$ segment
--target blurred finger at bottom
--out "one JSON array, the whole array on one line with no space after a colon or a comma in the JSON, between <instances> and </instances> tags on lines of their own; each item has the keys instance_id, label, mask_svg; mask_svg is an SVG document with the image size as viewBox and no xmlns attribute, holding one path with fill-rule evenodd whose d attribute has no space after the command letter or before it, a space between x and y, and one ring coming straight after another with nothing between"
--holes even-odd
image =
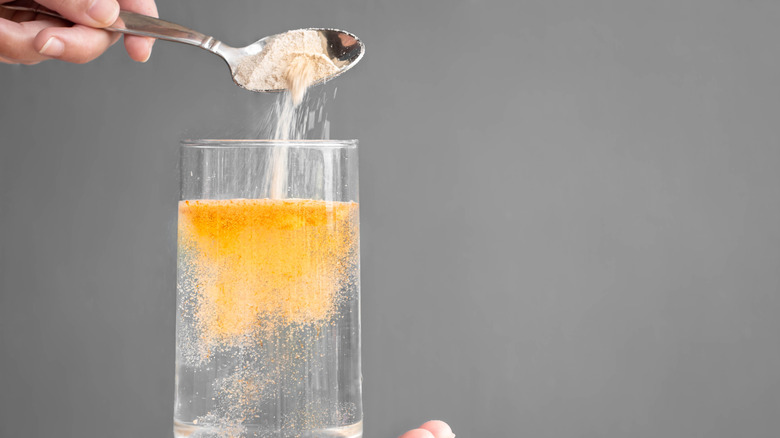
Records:
<instances>
[{"instance_id":1,"label":"blurred finger at bottom","mask_svg":"<svg viewBox=\"0 0 780 438\"><path fill-rule=\"evenodd\" d=\"M434 435L430 431L423 429L417 429L409 430L398 438L434 438Z\"/></svg>"},{"instance_id":2,"label":"blurred finger at bottom","mask_svg":"<svg viewBox=\"0 0 780 438\"><path fill-rule=\"evenodd\" d=\"M455 436L452 431L449 425L443 421L437 420L432 420L427 422L420 426L421 429L427 430L431 432L435 438L454 438Z\"/></svg>"}]
</instances>

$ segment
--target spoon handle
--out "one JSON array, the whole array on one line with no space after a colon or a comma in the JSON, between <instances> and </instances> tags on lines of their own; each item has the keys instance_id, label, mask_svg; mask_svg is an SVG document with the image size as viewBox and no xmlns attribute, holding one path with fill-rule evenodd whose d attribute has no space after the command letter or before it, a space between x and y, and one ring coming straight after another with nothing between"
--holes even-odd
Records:
<instances>
[{"instance_id":1,"label":"spoon handle","mask_svg":"<svg viewBox=\"0 0 780 438\"><path fill-rule=\"evenodd\" d=\"M117 21L105 29L111 31L126 34L150 37L197 46L216 53L216 51L221 42L210 36L205 35L175 23L128 11L120 11ZM29 11L48 15L71 22L67 18L31 0L19 0L13 2L0 4L0 7L13 10Z\"/></svg>"}]
</instances>

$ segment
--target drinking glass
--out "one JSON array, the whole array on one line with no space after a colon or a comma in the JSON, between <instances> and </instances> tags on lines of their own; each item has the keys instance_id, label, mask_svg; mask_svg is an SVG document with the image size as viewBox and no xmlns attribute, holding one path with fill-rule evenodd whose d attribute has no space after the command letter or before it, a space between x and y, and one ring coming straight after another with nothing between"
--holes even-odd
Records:
<instances>
[{"instance_id":1,"label":"drinking glass","mask_svg":"<svg viewBox=\"0 0 780 438\"><path fill-rule=\"evenodd\" d=\"M195 140L182 142L180 152L181 189L178 216L178 253L174 435L178 437L264 437L287 438L362 437L358 187L357 141L328 141Z\"/></svg>"}]
</instances>

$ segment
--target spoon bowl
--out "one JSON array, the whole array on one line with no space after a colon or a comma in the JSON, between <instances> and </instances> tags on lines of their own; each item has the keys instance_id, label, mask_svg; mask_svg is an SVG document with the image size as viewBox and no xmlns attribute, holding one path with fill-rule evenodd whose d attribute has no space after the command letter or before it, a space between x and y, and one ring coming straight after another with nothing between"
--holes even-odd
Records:
<instances>
[{"instance_id":1,"label":"spoon bowl","mask_svg":"<svg viewBox=\"0 0 780 438\"><path fill-rule=\"evenodd\" d=\"M322 28L310 28L289 31L287 32L308 31L317 31L323 46L323 52L339 70L326 77L319 78L311 84L314 85L326 82L344 73L357 63L362 57L364 53L364 45L355 35L342 30ZM243 60L252 58L261 53L272 40L285 34L278 34L263 38L248 46L240 48L231 47L221 43L217 44L211 51L224 59L230 68L234 82L241 87L255 92L281 92L285 89L268 89L260 90L248 88L237 76L239 66Z\"/></svg>"}]
</instances>

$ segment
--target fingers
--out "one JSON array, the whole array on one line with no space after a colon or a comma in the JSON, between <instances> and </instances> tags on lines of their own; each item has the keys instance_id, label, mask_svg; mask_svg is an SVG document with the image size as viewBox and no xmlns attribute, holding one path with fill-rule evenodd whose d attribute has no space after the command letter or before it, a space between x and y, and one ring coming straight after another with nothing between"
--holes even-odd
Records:
<instances>
[{"instance_id":1,"label":"fingers","mask_svg":"<svg viewBox=\"0 0 780 438\"><path fill-rule=\"evenodd\" d=\"M155 39L151 38L128 35L125 35L124 40L125 47L131 59L140 62L146 62L151 55L152 49ZM120 0L121 9L155 17L158 17L158 12L154 0Z\"/></svg>"},{"instance_id":2,"label":"fingers","mask_svg":"<svg viewBox=\"0 0 780 438\"><path fill-rule=\"evenodd\" d=\"M423 429L413 429L403 434L398 438L435 438L431 432L427 430Z\"/></svg>"},{"instance_id":3,"label":"fingers","mask_svg":"<svg viewBox=\"0 0 780 438\"><path fill-rule=\"evenodd\" d=\"M13 63L34 64L47 59L53 58L76 63L84 63L92 60L101 54L118 39L118 36L105 31L78 24L68 28L66 22L41 14L17 11L11 15L4 14L0 20L0 55L3 63ZM69 5L75 3L71 0L61 0L60 5Z\"/></svg>"},{"instance_id":4,"label":"fingers","mask_svg":"<svg viewBox=\"0 0 780 438\"><path fill-rule=\"evenodd\" d=\"M39 53L34 44L34 39L39 32L52 27L63 24L61 20L42 18L31 21L23 22L19 23L5 19L0 18L0 55L2 62L7 63L35 64L49 58Z\"/></svg>"},{"instance_id":5,"label":"fingers","mask_svg":"<svg viewBox=\"0 0 780 438\"><path fill-rule=\"evenodd\" d=\"M98 57L119 38L118 34L111 33L81 25L76 25L70 28L63 28L55 27L47 28L38 33L33 42L34 47L41 55L73 63L86 63Z\"/></svg>"},{"instance_id":6,"label":"fingers","mask_svg":"<svg viewBox=\"0 0 780 438\"><path fill-rule=\"evenodd\" d=\"M98 57L118 39L120 35L92 28L108 26L116 21L120 5L116 0L37 0L40 4L57 11L77 24L72 27L66 27L66 22L42 15L28 12L14 12L0 8L0 62L34 64L50 58L76 63L86 63ZM144 62L149 59L154 39L129 35L125 40L125 45L131 58L137 61ZM147 15L157 16L157 9L154 0L121 0L123 9ZM0 4L7 1L0 0Z\"/></svg>"},{"instance_id":7,"label":"fingers","mask_svg":"<svg viewBox=\"0 0 780 438\"><path fill-rule=\"evenodd\" d=\"M433 420L427 422L420 426L421 429L427 430L433 434L434 438L454 438L455 436L452 431L449 425L443 421L437 420Z\"/></svg>"},{"instance_id":8,"label":"fingers","mask_svg":"<svg viewBox=\"0 0 780 438\"><path fill-rule=\"evenodd\" d=\"M68 19L76 23L92 27L105 27L114 23L118 17L120 6L116 0L35 0L40 4L58 12Z\"/></svg>"},{"instance_id":9,"label":"fingers","mask_svg":"<svg viewBox=\"0 0 780 438\"><path fill-rule=\"evenodd\" d=\"M399 438L454 438L455 436L447 423L439 420L432 420L425 423L418 428L409 431L400 436Z\"/></svg>"}]
</instances>

